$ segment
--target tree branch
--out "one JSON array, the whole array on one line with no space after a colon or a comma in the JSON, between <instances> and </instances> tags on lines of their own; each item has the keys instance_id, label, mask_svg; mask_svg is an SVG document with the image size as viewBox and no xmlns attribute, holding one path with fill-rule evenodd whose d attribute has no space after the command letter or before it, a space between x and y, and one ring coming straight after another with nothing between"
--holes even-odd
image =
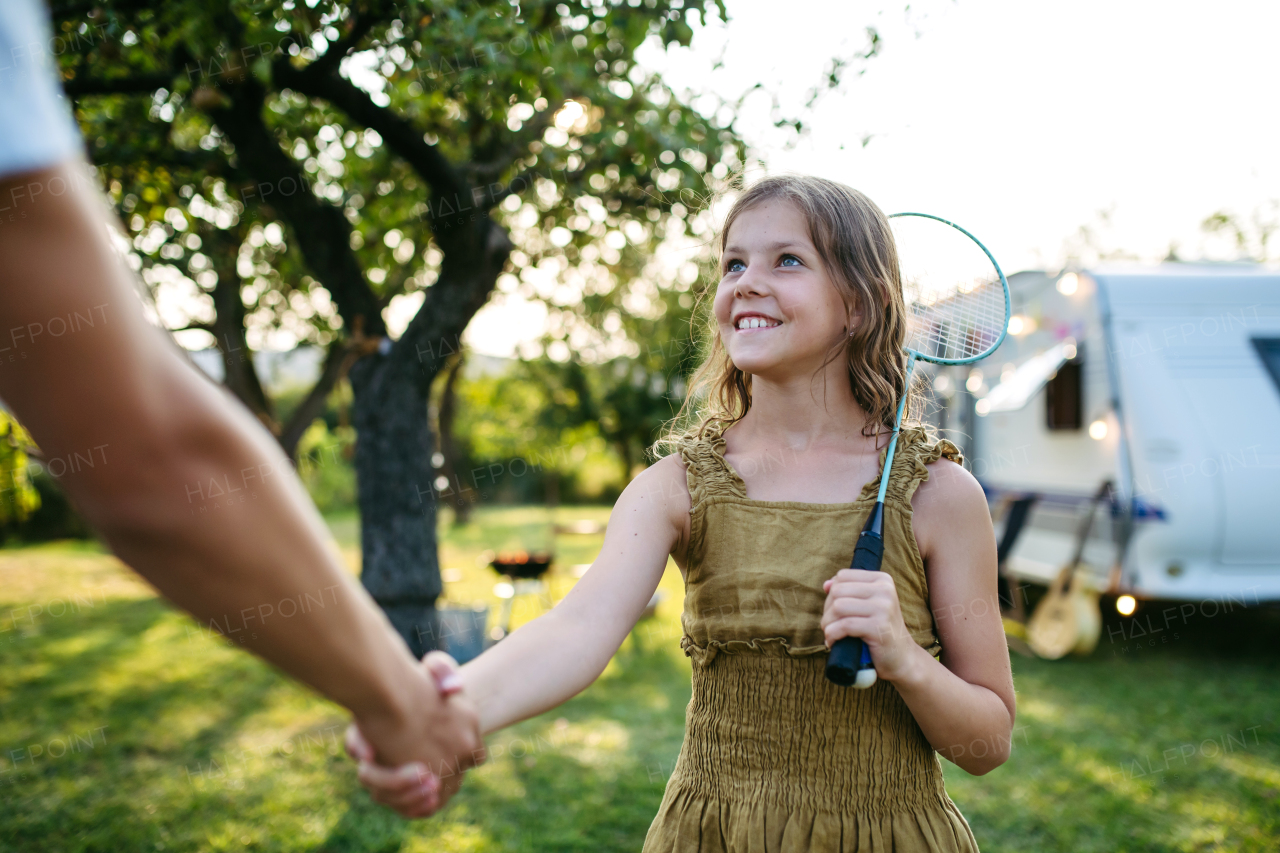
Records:
<instances>
[{"instance_id":1,"label":"tree branch","mask_svg":"<svg viewBox=\"0 0 1280 853\"><path fill-rule=\"evenodd\" d=\"M299 441L310 425L323 411L328 395L362 354L363 347L359 345L345 345L339 344L330 348L320 377L285 425L277 439L290 459L295 458Z\"/></svg>"},{"instance_id":2,"label":"tree branch","mask_svg":"<svg viewBox=\"0 0 1280 853\"><path fill-rule=\"evenodd\" d=\"M216 330L213 324L196 322L190 322L185 326L180 328L167 330L170 334L174 334L185 331L198 330L207 332L211 334L215 334Z\"/></svg>"},{"instance_id":3,"label":"tree branch","mask_svg":"<svg viewBox=\"0 0 1280 853\"><path fill-rule=\"evenodd\" d=\"M436 283L425 290L424 302L395 346L392 357L404 365L413 364L425 394L430 382L449 356L461 346L460 337L470 320L488 299L513 246L505 229L486 218L472 229L459 229L458 244L454 249L446 248L444 262Z\"/></svg>"},{"instance_id":4,"label":"tree branch","mask_svg":"<svg viewBox=\"0 0 1280 853\"><path fill-rule=\"evenodd\" d=\"M541 137L554 119L553 111L548 109L536 114L517 131L507 145L503 146L503 155L487 162L472 162L467 168L481 181L487 182L497 177L517 160L528 148L530 142Z\"/></svg>"},{"instance_id":5,"label":"tree branch","mask_svg":"<svg viewBox=\"0 0 1280 853\"><path fill-rule=\"evenodd\" d=\"M391 150L406 161L431 188L434 195L461 197L470 194L467 183L439 151L424 140L423 134L407 120L387 108L377 106L367 93L333 71L315 70L316 63L302 69L295 68L288 61L278 60L273 67L275 82L309 96L325 99L363 126L375 130Z\"/></svg>"},{"instance_id":6,"label":"tree branch","mask_svg":"<svg viewBox=\"0 0 1280 853\"><path fill-rule=\"evenodd\" d=\"M211 110L209 114L234 145L238 166L253 175L258 184L246 191L259 195L259 203L274 208L289 223L307 264L331 294L348 328L362 328L365 335L377 338L386 334L377 297L364 278L362 269L350 246L351 227L340 209L317 198L305 173L282 149L263 119L265 92L253 78L227 91L232 96L230 105Z\"/></svg>"},{"instance_id":7,"label":"tree branch","mask_svg":"<svg viewBox=\"0 0 1280 853\"><path fill-rule=\"evenodd\" d=\"M202 151L188 151L172 147L166 139L153 139L157 144L149 146L143 145L120 146L108 145L102 147L92 146L90 150L94 164L100 166L113 165L163 167L175 172L186 170L224 177L229 180L248 177L237 173L220 153Z\"/></svg>"},{"instance_id":8,"label":"tree branch","mask_svg":"<svg viewBox=\"0 0 1280 853\"><path fill-rule=\"evenodd\" d=\"M125 77L104 79L98 78L74 78L63 82L64 91L68 97L114 94L149 94L161 88L172 89L174 77L172 70Z\"/></svg>"}]
</instances>

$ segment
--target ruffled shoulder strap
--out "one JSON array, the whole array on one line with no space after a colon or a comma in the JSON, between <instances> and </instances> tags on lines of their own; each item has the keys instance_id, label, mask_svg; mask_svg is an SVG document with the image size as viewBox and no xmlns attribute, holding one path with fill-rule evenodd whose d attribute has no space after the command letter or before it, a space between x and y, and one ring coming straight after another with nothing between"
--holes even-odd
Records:
<instances>
[{"instance_id":1,"label":"ruffled shoulder strap","mask_svg":"<svg viewBox=\"0 0 1280 853\"><path fill-rule=\"evenodd\" d=\"M678 450L686 468L691 507L696 508L709 497L716 495L726 495L746 498L745 485L724 459L725 441L723 435L724 423L712 421L699 431L694 429L681 437L678 444Z\"/></svg>"},{"instance_id":2,"label":"ruffled shoulder strap","mask_svg":"<svg viewBox=\"0 0 1280 853\"><path fill-rule=\"evenodd\" d=\"M690 501L690 532L686 582L692 582L697 576L702 563L707 522L706 513L708 501L718 496L746 497L746 486L724 459L725 442L723 436L724 424L712 421L700 430L692 430L680 438L677 448L685 467Z\"/></svg>"},{"instance_id":3,"label":"ruffled shoulder strap","mask_svg":"<svg viewBox=\"0 0 1280 853\"><path fill-rule=\"evenodd\" d=\"M946 439L931 440L925 427L913 426L901 430L885 499L893 499L909 505L918 486L930 476L926 465L945 458L959 464L963 464L963 456L957 445Z\"/></svg>"}]
</instances>

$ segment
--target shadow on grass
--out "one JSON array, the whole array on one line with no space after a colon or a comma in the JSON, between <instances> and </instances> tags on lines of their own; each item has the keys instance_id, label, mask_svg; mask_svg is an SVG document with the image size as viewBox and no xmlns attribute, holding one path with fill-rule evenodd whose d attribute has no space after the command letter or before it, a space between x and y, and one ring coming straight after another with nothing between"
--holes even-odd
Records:
<instances>
[{"instance_id":1,"label":"shadow on grass","mask_svg":"<svg viewBox=\"0 0 1280 853\"><path fill-rule=\"evenodd\" d=\"M351 765L340 756L261 762L238 788L188 777L235 742L251 717L294 689L268 667L215 641L190 638L195 626L157 600L112 600L75 616L44 620L35 634L12 633L0 646L0 749L11 750L105 727L91 748L0 776L19 783L0 785L0 850L116 851L123 850L307 850L320 853L411 850L534 853L638 850L680 749L691 681L673 620L643 623L631 634L600 681L568 704L489 738L493 760L473 775L448 810L428 823L403 822L355 787ZM1014 658L1021 734L1008 765L978 779L948 765L948 788L971 823L984 851L1280 850L1280 772L1280 610L1262 609L1215 613L1210 605L1189 613L1173 603L1147 603L1128 621L1109 612L1098 649L1088 658L1052 662Z\"/></svg>"},{"instance_id":2,"label":"shadow on grass","mask_svg":"<svg viewBox=\"0 0 1280 853\"><path fill-rule=\"evenodd\" d=\"M1280 750L1274 737L1280 700L1275 644L1277 622L1274 611L1252 610L1188 623L1160 652L1139 657L1114 654L1106 638L1092 657L1052 662L1015 658L1022 730L1009 763L990 775L976 779L947 764L948 788L972 825L984 851L1179 851L1209 849L1260 851L1276 849L1280 831L1276 792L1260 781L1280 773ZM673 644L679 631L669 624L641 625L627 640L598 684L562 707L489 738L493 761L472 776L448 809L430 822L392 822L360 793L350 799L348 811L318 851L473 850L534 853L638 850L659 803L683 738L683 711L690 694L688 663Z\"/></svg>"},{"instance_id":3,"label":"shadow on grass","mask_svg":"<svg viewBox=\"0 0 1280 853\"><path fill-rule=\"evenodd\" d=\"M1151 600L1140 602L1137 612L1125 618L1115 611L1114 598L1108 597L1102 600L1103 625L1098 646L1091 659L1110 657L1135 659L1163 655L1203 659L1277 661L1276 649L1280 647L1280 606L1273 604L1246 606L1234 601L1222 602L1210 600L1188 602Z\"/></svg>"},{"instance_id":4,"label":"shadow on grass","mask_svg":"<svg viewBox=\"0 0 1280 853\"><path fill-rule=\"evenodd\" d=\"M47 620L34 632L4 647L0 685L4 699L0 746L11 761L0 796L4 801L4 837L19 849L98 850L157 848L156 799L167 802L179 814L201 799L191 780L192 767L203 768L217 748L235 738L246 718L259 710L282 679L272 670L245 654L227 655L213 673L198 658L220 651L211 642L189 643L188 621L156 598L105 601L70 618ZM175 645L185 643L195 663L179 673ZM204 721L192 727L189 721L197 711ZM76 738L77 749L61 747Z\"/></svg>"},{"instance_id":5,"label":"shadow on grass","mask_svg":"<svg viewBox=\"0 0 1280 853\"><path fill-rule=\"evenodd\" d=\"M321 843L311 849L312 853L396 853L401 849L404 839L410 830L410 823L400 818L388 809L374 804L363 790L358 789L347 796L346 809Z\"/></svg>"}]
</instances>

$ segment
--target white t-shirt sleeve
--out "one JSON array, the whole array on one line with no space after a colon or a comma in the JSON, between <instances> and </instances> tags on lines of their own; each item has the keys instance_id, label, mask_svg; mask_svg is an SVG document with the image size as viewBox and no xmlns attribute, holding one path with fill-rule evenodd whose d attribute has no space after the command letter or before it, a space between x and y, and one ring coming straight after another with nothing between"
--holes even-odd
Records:
<instances>
[{"instance_id":1,"label":"white t-shirt sleeve","mask_svg":"<svg viewBox=\"0 0 1280 853\"><path fill-rule=\"evenodd\" d=\"M0 0L0 177L47 167L76 155L83 150L81 138L70 111L70 105L63 95L53 53L58 43L52 37L47 10L41 0Z\"/></svg>"}]
</instances>

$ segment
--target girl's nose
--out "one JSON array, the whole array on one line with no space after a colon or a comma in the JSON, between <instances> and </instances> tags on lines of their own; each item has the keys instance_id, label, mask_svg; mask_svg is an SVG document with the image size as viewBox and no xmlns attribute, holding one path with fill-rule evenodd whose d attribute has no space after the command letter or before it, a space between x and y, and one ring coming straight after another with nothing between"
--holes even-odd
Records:
<instances>
[{"instance_id":1,"label":"girl's nose","mask_svg":"<svg viewBox=\"0 0 1280 853\"><path fill-rule=\"evenodd\" d=\"M752 271L751 267L747 268L735 283L734 295L738 297L742 297L750 295L757 296L767 293L767 285L760 281L760 276Z\"/></svg>"}]
</instances>

